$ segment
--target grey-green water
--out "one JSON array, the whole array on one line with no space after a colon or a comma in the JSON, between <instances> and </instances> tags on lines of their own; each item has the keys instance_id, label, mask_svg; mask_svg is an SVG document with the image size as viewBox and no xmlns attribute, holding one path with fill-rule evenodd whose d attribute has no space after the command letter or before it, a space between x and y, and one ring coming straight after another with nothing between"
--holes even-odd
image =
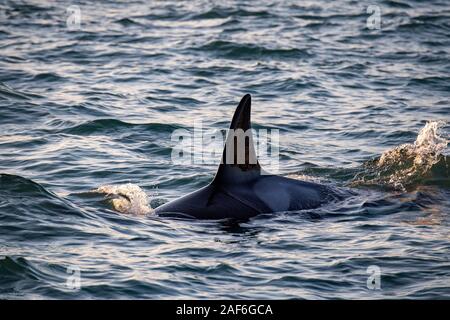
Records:
<instances>
[{"instance_id":1,"label":"grey-green water","mask_svg":"<svg viewBox=\"0 0 450 320\"><path fill-rule=\"evenodd\" d=\"M450 7L447 1L303 1L213 2L196 0L152 2L1 1L0 8L0 298L122 298L450 298L449 159L447 146L450 97ZM205 128L226 129L239 98L247 92L253 95L253 123L256 128L280 129L280 165L282 174L352 189L356 194L340 202L314 210L260 216L248 221L199 221L154 217L150 209L209 183L215 172L215 165L173 165L171 133L178 128L191 130L195 120L202 120ZM377 4L381 14L381 30L367 28L367 6ZM77 4L81 14L80 29L67 24L69 6ZM366 284L372 270L380 270L380 290Z\"/></svg>"}]
</instances>

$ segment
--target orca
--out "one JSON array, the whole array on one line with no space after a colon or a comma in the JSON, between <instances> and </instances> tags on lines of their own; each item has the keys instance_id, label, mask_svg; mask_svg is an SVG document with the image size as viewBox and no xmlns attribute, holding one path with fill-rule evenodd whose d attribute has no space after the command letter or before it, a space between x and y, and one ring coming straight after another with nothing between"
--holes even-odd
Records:
<instances>
[{"instance_id":1,"label":"orca","mask_svg":"<svg viewBox=\"0 0 450 320\"><path fill-rule=\"evenodd\" d=\"M201 219L223 219L230 218L246 220L259 214L293 211L317 208L323 204L339 198L339 192L335 192L331 187L321 184L293 179L281 176L270 174L262 169L256 156L251 129L251 94L246 94L241 100L235 111L227 136L221 162L214 178L207 186L156 208L154 213L160 216L171 216ZM239 145L236 132L244 133L245 143Z\"/></svg>"}]
</instances>

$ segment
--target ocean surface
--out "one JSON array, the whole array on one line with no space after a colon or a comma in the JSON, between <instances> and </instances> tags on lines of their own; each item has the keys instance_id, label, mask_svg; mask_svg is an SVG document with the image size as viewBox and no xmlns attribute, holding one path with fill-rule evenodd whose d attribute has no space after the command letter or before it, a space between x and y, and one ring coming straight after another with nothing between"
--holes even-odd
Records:
<instances>
[{"instance_id":1,"label":"ocean surface","mask_svg":"<svg viewBox=\"0 0 450 320\"><path fill-rule=\"evenodd\" d=\"M414 1L137 1L7 1L0 2L0 299L177 299L181 298L292 299L378 299L383 298L450 299L450 155L448 146L450 113L450 3L446 0ZM252 94L252 116L254 129L279 129L280 174L304 180L318 181L336 188L351 189L354 195L314 210L263 215L244 221L203 221L157 217L152 209L209 183L215 173L216 163L174 164L171 157L174 146L171 136L176 128L192 131L197 120L207 129L226 129L239 99L246 93Z\"/></svg>"}]
</instances>

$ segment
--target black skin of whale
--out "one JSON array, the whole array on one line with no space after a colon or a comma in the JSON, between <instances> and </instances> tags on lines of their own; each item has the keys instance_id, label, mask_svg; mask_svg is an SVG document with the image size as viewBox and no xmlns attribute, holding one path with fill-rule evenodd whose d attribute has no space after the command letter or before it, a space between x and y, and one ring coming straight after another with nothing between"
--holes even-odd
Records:
<instances>
[{"instance_id":1,"label":"black skin of whale","mask_svg":"<svg viewBox=\"0 0 450 320\"><path fill-rule=\"evenodd\" d=\"M230 161L226 156L226 149L231 138L229 132L226 142L221 163L213 180L206 186L175 200L162 205L155 209L156 214L162 216L171 216L202 219L223 219L227 218L246 219L264 213L283 212L317 208L323 204L341 198L336 191L326 185L292 179L280 176L265 173L257 161L249 161L251 153L256 158L254 146L251 137L245 144L246 151L245 163L237 164L236 158ZM251 111L251 97L248 93L242 99L237 107L229 129L241 129L245 131L251 129L250 115Z\"/></svg>"}]
</instances>

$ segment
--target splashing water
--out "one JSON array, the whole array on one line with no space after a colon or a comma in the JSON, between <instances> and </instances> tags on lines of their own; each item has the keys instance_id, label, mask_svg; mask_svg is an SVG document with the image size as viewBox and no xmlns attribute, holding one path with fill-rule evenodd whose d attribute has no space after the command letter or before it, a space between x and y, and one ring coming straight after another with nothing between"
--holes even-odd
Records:
<instances>
[{"instance_id":1,"label":"splashing water","mask_svg":"<svg viewBox=\"0 0 450 320\"><path fill-rule=\"evenodd\" d=\"M298 173L295 173L287 175L287 178L292 178L290 179L305 181L317 183L323 183L323 179L319 178L321 177L314 176Z\"/></svg>"},{"instance_id":2,"label":"splashing water","mask_svg":"<svg viewBox=\"0 0 450 320\"><path fill-rule=\"evenodd\" d=\"M153 210L149 204L149 199L146 193L138 186L134 184L128 183L129 184L115 185L108 185L102 186L92 191L98 193L106 194L111 203L113 209L119 212L128 214L143 215L153 212Z\"/></svg>"},{"instance_id":3,"label":"splashing water","mask_svg":"<svg viewBox=\"0 0 450 320\"><path fill-rule=\"evenodd\" d=\"M439 157L446 148L448 143L448 140L440 136L439 132L442 127L445 126L445 122L441 121L429 122L420 131L414 144L404 144L394 149L383 153L378 162L378 166L381 167L389 165L398 160L398 154L406 155L409 159L409 157L413 158L414 165L421 166L419 165L427 166L435 164L439 159Z\"/></svg>"},{"instance_id":4,"label":"splashing water","mask_svg":"<svg viewBox=\"0 0 450 320\"><path fill-rule=\"evenodd\" d=\"M406 190L406 188L421 179L426 177L431 172L431 168L445 157L443 154L447 147L449 140L442 136L441 129L447 124L443 121L432 121L427 123L420 131L414 144L407 143L396 147L383 153L380 158L370 161L365 164L365 170L361 176L357 176L350 185L382 185L401 190Z\"/></svg>"}]
</instances>

